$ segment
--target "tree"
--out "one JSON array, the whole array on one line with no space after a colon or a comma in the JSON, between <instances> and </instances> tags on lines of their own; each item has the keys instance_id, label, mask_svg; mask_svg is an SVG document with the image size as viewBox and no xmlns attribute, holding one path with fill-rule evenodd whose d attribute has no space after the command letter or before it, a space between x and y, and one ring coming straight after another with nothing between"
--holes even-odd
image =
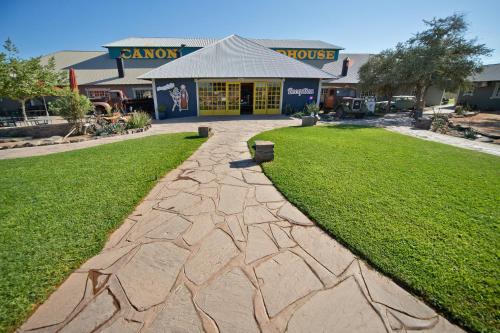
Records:
<instances>
[{"instance_id":1,"label":"tree","mask_svg":"<svg viewBox=\"0 0 500 333\"><path fill-rule=\"evenodd\" d=\"M61 116L69 122L67 123L73 124L76 129L81 132L83 125L84 118L89 112L94 110L94 107L92 103L86 96L82 95L77 91L73 91L68 88L65 88L60 91L59 97L54 101L49 103L49 108L52 112Z\"/></svg>"},{"instance_id":2,"label":"tree","mask_svg":"<svg viewBox=\"0 0 500 333\"><path fill-rule=\"evenodd\" d=\"M400 88L401 84L401 80L399 74L399 60L395 51L393 50L385 50L380 53L369 58L369 59L359 70L360 87L364 90L371 90L380 96L384 96L388 98L388 102L386 111L390 113L392 98Z\"/></svg>"},{"instance_id":3,"label":"tree","mask_svg":"<svg viewBox=\"0 0 500 333\"><path fill-rule=\"evenodd\" d=\"M58 87L65 83L64 73L55 72L55 60L51 57L47 64L43 65L40 57L25 59L19 58L17 49L9 38L4 44L4 48L7 53L0 53L0 96L12 99L17 101L21 104L23 119L27 121L26 106L26 102L31 99L36 97L58 95Z\"/></svg>"},{"instance_id":4,"label":"tree","mask_svg":"<svg viewBox=\"0 0 500 333\"><path fill-rule=\"evenodd\" d=\"M397 57L401 59L400 66L400 73L403 80L402 85L413 88L416 93L417 103L416 107L420 114L424 107L424 98L429 87L434 86L444 89L453 90L465 87L469 76L479 72L482 67L480 56L490 55L491 51L483 44L477 43L477 39L465 39L468 26L463 14L455 14L448 17L439 19L435 18L429 21L423 21L429 27L402 44L398 44L396 48Z\"/></svg>"}]
</instances>

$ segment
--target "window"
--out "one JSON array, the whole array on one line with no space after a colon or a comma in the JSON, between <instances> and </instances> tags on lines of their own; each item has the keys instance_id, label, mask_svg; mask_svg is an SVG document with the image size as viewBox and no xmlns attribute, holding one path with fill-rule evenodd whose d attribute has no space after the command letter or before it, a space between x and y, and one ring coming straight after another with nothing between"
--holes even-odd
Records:
<instances>
[{"instance_id":1,"label":"window","mask_svg":"<svg viewBox=\"0 0 500 333\"><path fill-rule=\"evenodd\" d=\"M494 87L492 97L491 95L490 99L500 99L500 82L497 82Z\"/></svg>"},{"instance_id":2,"label":"window","mask_svg":"<svg viewBox=\"0 0 500 333\"><path fill-rule=\"evenodd\" d=\"M90 100L91 99L105 99L109 98L109 89L102 89L92 88L90 89L86 89L86 93Z\"/></svg>"},{"instance_id":3,"label":"window","mask_svg":"<svg viewBox=\"0 0 500 333\"><path fill-rule=\"evenodd\" d=\"M280 105L281 91L281 82L271 82L267 83L267 109L270 110L278 110Z\"/></svg>"},{"instance_id":4,"label":"window","mask_svg":"<svg viewBox=\"0 0 500 333\"><path fill-rule=\"evenodd\" d=\"M233 83L219 82L200 82L198 88L200 110L204 114L210 115L221 114L225 114L228 109L239 113L239 85L234 85Z\"/></svg>"},{"instance_id":5,"label":"window","mask_svg":"<svg viewBox=\"0 0 500 333\"><path fill-rule=\"evenodd\" d=\"M320 101L323 102L325 101L327 96L328 96L329 88L322 88L321 90Z\"/></svg>"},{"instance_id":6,"label":"window","mask_svg":"<svg viewBox=\"0 0 500 333\"><path fill-rule=\"evenodd\" d=\"M369 90L367 91L361 91L360 96L362 98L370 97L374 97L376 96L374 92Z\"/></svg>"},{"instance_id":7,"label":"window","mask_svg":"<svg viewBox=\"0 0 500 333\"><path fill-rule=\"evenodd\" d=\"M133 88L134 96L136 99L140 99L153 98L153 93L151 88Z\"/></svg>"}]
</instances>

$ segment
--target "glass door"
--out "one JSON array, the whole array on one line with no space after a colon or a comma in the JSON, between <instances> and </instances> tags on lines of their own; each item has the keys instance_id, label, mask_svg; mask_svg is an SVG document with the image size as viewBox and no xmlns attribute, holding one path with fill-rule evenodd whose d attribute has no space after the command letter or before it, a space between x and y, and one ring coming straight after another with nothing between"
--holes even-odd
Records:
<instances>
[{"instance_id":1,"label":"glass door","mask_svg":"<svg viewBox=\"0 0 500 333\"><path fill-rule=\"evenodd\" d=\"M253 114L266 114L267 106L267 82L255 82L254 85L254 109Z\"/></svg>"},{"instance_id":2,"label":"glass door","mask_svg":"<svg viewBox=\"0 0 500 333\"><path fill-rule=\"evenodd\" d=\"M227 106L226 110L228 115L239 115L240 113L240 83L238 82L227 82L227 87L226 92L227 96L226 98L227 102Z\"/></svg>"}]
</instances>

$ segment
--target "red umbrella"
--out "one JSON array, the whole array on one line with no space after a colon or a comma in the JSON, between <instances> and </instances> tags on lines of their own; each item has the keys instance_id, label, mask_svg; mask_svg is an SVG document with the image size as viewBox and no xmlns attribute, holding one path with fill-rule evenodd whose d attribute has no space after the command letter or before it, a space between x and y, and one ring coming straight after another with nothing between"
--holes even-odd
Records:
<instances>
[{"instance_id":1,"label":"red umbrella","mask_svg":"<svg viewBox=\"0 0 500 333\"><path fill-rule=\"evenodd\" d=\"M76 79L76 74L74 69L72 68L70 68L69 73L70 89L73 91L78 91L78 87Z\"/></svg>"}]
</instances>

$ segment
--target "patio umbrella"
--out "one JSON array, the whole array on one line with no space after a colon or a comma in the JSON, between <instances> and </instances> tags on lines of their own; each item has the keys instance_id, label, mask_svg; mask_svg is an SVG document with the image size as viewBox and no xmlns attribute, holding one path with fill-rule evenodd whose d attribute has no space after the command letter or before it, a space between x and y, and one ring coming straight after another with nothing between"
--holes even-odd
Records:
<instances>
[{"instance_id":1,"label":"patio umbrella","mask_svg":"<svg viewBox=\"0 0 500 333\"><path fill-rule=\"evenodd\" d=\"M78 87L76 79L76 74L74 69L72 68L70 68L69 73L70 89L73 91L78 91Z\"/></svg>"}]
</instances>

